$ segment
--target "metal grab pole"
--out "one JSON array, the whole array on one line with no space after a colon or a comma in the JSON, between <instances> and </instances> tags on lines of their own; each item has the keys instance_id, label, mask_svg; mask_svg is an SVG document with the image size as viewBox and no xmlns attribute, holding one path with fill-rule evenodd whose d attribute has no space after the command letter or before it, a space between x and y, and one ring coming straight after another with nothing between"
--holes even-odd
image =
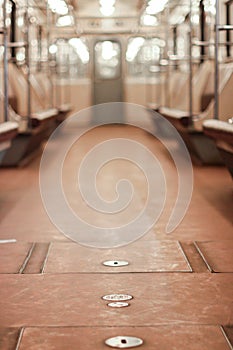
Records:
<instances>
[{"instance_id":1,"label":"metal grab pole","mask_svg":"<svg viewBox=\"0 0 233 350\"><path fill-rule=\"evenodd\" d=\"M229 0L225 3L226 9L226 25L229 26L231 25L231 7L233 4L233 0ZM231 35L230 30L226 30L226 49L227 57L230 57L231 55Z\"/></svg>"},{"instance_id":2,"label":"metal grab pole","mask_svg":"<svg viewBox=\"0 0 233 350\"><path fill-rule=\"evenodd\" d=\"M49 103L49 107L54 107L55 102L54 99L54 85L53 76L51 71L50 62L50 55L49 51L50 43L50 24L52 20L51 15L51 14L48 3L47 1L46 10L46 36L47 54L47 61L46 74L48 75L49 83L51 88L50 90Z\"/></svg>"},{"instance_id":3,"label":"metal grab pole","mask_svg":"<svg viewBox=\"0 0 233 350\"><path fill-rule=\"evenodd\" d=\"M177 38L178 34L177 36L178 28L177 29L178 25L178 24L174 26L173 29L173 53L175 57L178 55L177 42ZM174 69L177 70L178 70L178 65L176 62L175 65Z\"/></svg>"},{"instance_id":4,"label":"metal grab pole","mask_svg":"<svg viewBox=\"0 0 233 350\"><path fill-rule=\"evenodd\" d=\"M192 82L193 78L192 65L192 0L190 0L190 7L189 22L190 26L189 37L189 71L190 69L189 76L189 125L193 124L192 123L193 109L193 93Z\"/></svg>"},{"instance_id":5,"label":"metal grab pole","mask_svg":"<svg viewBox=\"0 0 233 350\"><path fill-rule=\"evenodd\" d=\"M164 77L162 74L162 78L163 94L162 94L162 90L161 92L160 99L162 97L165 102L165 105L170 106L171 102L170 97L170 64L167 64L165 67L166 71L165 76L166 78L164 83ZM165 47L165 55L164 59L167 60L167 63L170 62L168 54L168 49L169 49L168 45L169 41L169 35L170 27L169 30L166 30L165 37L166 46ZM167 6L166 11L166 20L168 24L169 22L169 18L170 10L169 6ZM160 71L160 75L161 77L161 73Z\"/></svg>"},{"instance_id":6,"label":"metal grab pole","mask_svg":"<svg viewBox=\"0 0 233 350\"><path fill-rule=\"evenodd\" d=\"M30 21L29 14L29 0L27 0L26 7L26 15L27 21L26 26L27 24L26 35L26 57L27 75L27 90L28 95L27 106L27 125L28 129L31 129L31 89L30 78L31 73L30 66L30 54L29 39L30 41L29 32Z\"/></svg>"},{"instance_id":7,"label":"metal grab pole","mask_svg":"<svg viewBox=\"0 0 233 350\"><path fill-rule=\"evenodd\" d=\"M38 55L37 68L37 72L41 72L42 68L41 62L42 60L42 27L43 26L39 25L37 31L38 50Z\"/></svg>"},{"instance_id":8,"label":"metal grab pole","mask_svg":"<svg viewBox=\"0 0 233 350\"><path fill-rule=\"evenodd\" d=\"M201 42L205 42L205 11L204 0L201 0L200 3L199 8L200 6L200 38ZM201 46L201 56L200 63L202 63L204 62L205 52L205 45Z\"/></svg>"},{"instance_id":9,"label":"metal grab pole","mask_svg":"<svg viewBox=\"0 0 233 350\"><path fill-rule=\"evenodd\" d=\"M218 93L219 79L219 69L218 65L219 45L219 0L216 0L215 5L216 9L215 22L215 82L214 97L215 101L214 108L214 119L218 119L219 109L219 97Z\"/></svg>"},{"instance_id":10,"label":"metal grab pole","mask_svg":"<svg viewBox=\"0 0 233 350\"><path fill-rule=\"evenodd\" d=\"M16 39L16 5L14 1L12 0L10 0L12 6L11 17L11 24L10 41L11 43L15 43ZM16 55L16 50L14 46L13 46L11 50L11 58L15 59Z\"/></svg>"},{"instance_id":11,"label":"metal grab pole","mask_svg":"<svg viewBox=\"0 0 233 350\"><path fill-rule=\"evenodd\" d=\"M227 30L226 33L226 52L228 59L231 55L231 44L230 46L231 38L231 34L229 30ZM230 25L231 24L230 21L230 9L233 2L233 1L227 1L229 2L225 3L226 7L226 25Z\"/></svg>"},{"instance_id":12,"label":"metal grab pole","mask_svg":"<svg viewBox=\"0 0 233 350\"><path fill-rule=\"evenodd\" d=\"M4 25L3 23L4 41L4 120L7 121L8 121L9 114L8 111L8 99L9 95L8 90L8 60L7 56L8 52L7 37L6 16L6 12L7 0L4 0L3 5L3 19Z\"/></svg>"}]
</instances>

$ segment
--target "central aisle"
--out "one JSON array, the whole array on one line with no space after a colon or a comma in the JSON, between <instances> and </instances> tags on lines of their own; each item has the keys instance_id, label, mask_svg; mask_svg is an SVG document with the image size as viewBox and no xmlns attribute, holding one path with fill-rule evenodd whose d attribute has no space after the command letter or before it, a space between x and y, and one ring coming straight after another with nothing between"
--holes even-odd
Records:
<instances>
[{"instance_id":1,"label":"central aisle","mask_svg":"<svg viewBox=\"0 0 233 350\"><path fill-rule=\"evenodd\" d=\"M11 169L1 169L0 178L1 193L0 226L0 240L16 240L16 242L0 244L0 300L1 304L0 335L0 349L9 350L13 349L28 350L76 349L95 350L109 349L103 342L108 338L120 335L131 335L144 339L141 349L178 350L230 350L226 335L232 335L233 311L233 267L232 206L232 181L224 167L194 167L194 188L191 204L185 217L177 229L168 235L164 231L176 199L178 182L176 169L164 146L152 136L139 128L128 126L114 125L95 128L82 137L71 149L64 164L63 187L69 203L74 212L93 225L110 228L125 224L139 214L147 200L147 182L142 170L126 159L119 159L106 163L97 176L97 188L101 196L108 201L116 199L116 184L122 177L132 181L135 193L129 206L117 214L98 213L86 205L77 189L77 175L79 166L87 153L97 144L113 138L127 138L142 144L156 156L163 168L167 183L167 194L165 207L161 216L153 228L139 240L124 247L106 250L84 247L66 238L49 220L42 203L39 186L39 157L25 168ZM102 297L113 292L133 295L129 306L124 308L110 308ZM130 265L121 267L109 267L102 264L105 260L126 260ZM159 193L154 205L159 205L161 199Z\"/></svg>"}]
</instances>

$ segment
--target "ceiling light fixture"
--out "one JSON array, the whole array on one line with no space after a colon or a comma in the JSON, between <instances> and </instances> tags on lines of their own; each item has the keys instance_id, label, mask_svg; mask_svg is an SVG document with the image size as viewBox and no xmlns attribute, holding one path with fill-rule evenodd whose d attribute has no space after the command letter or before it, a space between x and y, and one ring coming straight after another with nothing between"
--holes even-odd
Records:
<instances>
[{"instance_id":1,"label":"ceiling light fixture","mask_svg":"<svg viewBox=\"0 0 233 350\"><path fill-rule=\"evenodd\" d=\"M106 16L110 16L114 13L115 9L115 7L100 7L100 11L102 15Z\"/></svg>"},{"instance_id":2,"label":"ceiling light fixture","mask_svg":"<svg viewBox=\"0 0 233 350\"><path fill-rule=\"evenodd\" d=\"M115 9L115 0L99 0L100 7L100 11L102 15L106 16L110 16L114 13Z\"/></svg>"},{"instance_id":3,"label":"ceiling light fixture","mask_svg":"<svg viewBox=\"0 0 233 350\"><path fill-rule=\"evenodd\" d=\"M158 21L156 17L148 14L146 14L142 16L141 21L142 25L149 26L156 26L158 23Z\"/></svg>"},{"instance_id":4,"label":"ceiling light fixture","mask_svg":"<svg viewBox=\"0 0 233 350\"><path fill-rule=\"evenodd\" d=\"M51 10L56 13L60 15L67 15L68 13L68 7L65 1L63 0L48 0L48 4Z\"/></svg>"},{"instance_id":5,"label":"ceiling light fixture","mask_svg":"<svg viewBox=\"0 0 233 350\"><path fill-rule=\"evenodd\" d=\"M74 24L74 20L72 16L68 15L64 16L62 16L57 19L57 21L56 25L60 27L72 26Z\"/></svg>"},{"instance_id":6,"label":"ceiling light fixture","mask_svg":"<svg viewBox=\"0 0 233 350\"><path fill-rule=\"evenodd\" d=\"M156 13L162 12L167 4L168 0L150 0L147 7L146 8L146 13L149 15L158 14Z\"/></svg>"}]
</instances>

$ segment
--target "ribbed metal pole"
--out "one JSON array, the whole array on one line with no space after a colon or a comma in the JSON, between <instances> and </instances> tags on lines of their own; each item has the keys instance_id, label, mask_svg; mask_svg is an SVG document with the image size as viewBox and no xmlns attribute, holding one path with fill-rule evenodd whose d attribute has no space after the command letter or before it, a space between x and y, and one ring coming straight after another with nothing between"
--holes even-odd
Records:
<instances>
[{"instance_id":1,"label":"ribbed metal pole","mask_svg":"<svg viewBox=\"0 0 233 350\"><path fill-rule=\"evenodd\" d=\"M215 100L214 111L214 119L218 119L219 109L219 97L218 93L219 81L219 69L218 65L219 47L219 0L216 0L215 5L216 9L215 22L215 83L214 96Z\"/></svg>"},{"instance_id":2,"label":"ribbed metal pole","mask_svg":"<svg viewBox=\"0 0 233 350\"><path fill-rule=\"evenodd\" d=\"M8 49L7 36L6 17L6 12L7 0L4 0L3 5L3 19L4 25L3 23L4 41L4 120L7 121L8 121L8 96L9 98L8 89Z\"/></svg>"}]
</instances>

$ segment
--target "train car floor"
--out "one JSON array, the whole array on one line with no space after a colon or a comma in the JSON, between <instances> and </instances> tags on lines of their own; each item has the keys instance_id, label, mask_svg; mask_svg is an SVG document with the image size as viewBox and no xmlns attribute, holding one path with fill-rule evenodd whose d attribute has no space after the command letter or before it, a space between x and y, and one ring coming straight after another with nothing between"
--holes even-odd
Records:
<instances>
[{"instance_id":1,"label":"train car floor","mask_svg":"<svg viewBox=\"0 0 233 350\"><path fill-rule=\"evenodd\" d=\"M182 222L172 233L166 234L165 228L176 199L178 185L177 172L173 162L162 144L144 131L130 126L113 125L95 128L82 137L71 149L64 164L63 186L71 207L84 220L94 225L116 227L133 219L145 205L147 197L147 184L143 171L127 159L116 159L104 165L97 177L97 188L102 197L108 201L115 199L115 185L119 179L126 178L132 182L135 191L132 201L126 210L113 215L98 213L86 205L77 189L77 172L82 159L96 144L114 138L127 138L143 144L156 156L163 168L167 184L167 196L164 210L153 228L140 239L126 246L109 249L101 249L85 247L65 237L51 222L42 204L39 185L39 174L40 156L23 168L1 169L0 178L0 286L0 350L77 350L106 350L111 348L104 342L109 338L122 336L118 348L129 348L128 336L142 339L143 343L139 348L147 350L230 350L233 346L233 278L232 179L224 167L201 167L194 165L194 183L192 201ZM116 308L110 306L103 296L117 293L132 296L126 307ZM102 265L106 261L127 261L128 265L115 267ZM157 205L162 200L158 194Z\"/></svg>"}]
</instances>

